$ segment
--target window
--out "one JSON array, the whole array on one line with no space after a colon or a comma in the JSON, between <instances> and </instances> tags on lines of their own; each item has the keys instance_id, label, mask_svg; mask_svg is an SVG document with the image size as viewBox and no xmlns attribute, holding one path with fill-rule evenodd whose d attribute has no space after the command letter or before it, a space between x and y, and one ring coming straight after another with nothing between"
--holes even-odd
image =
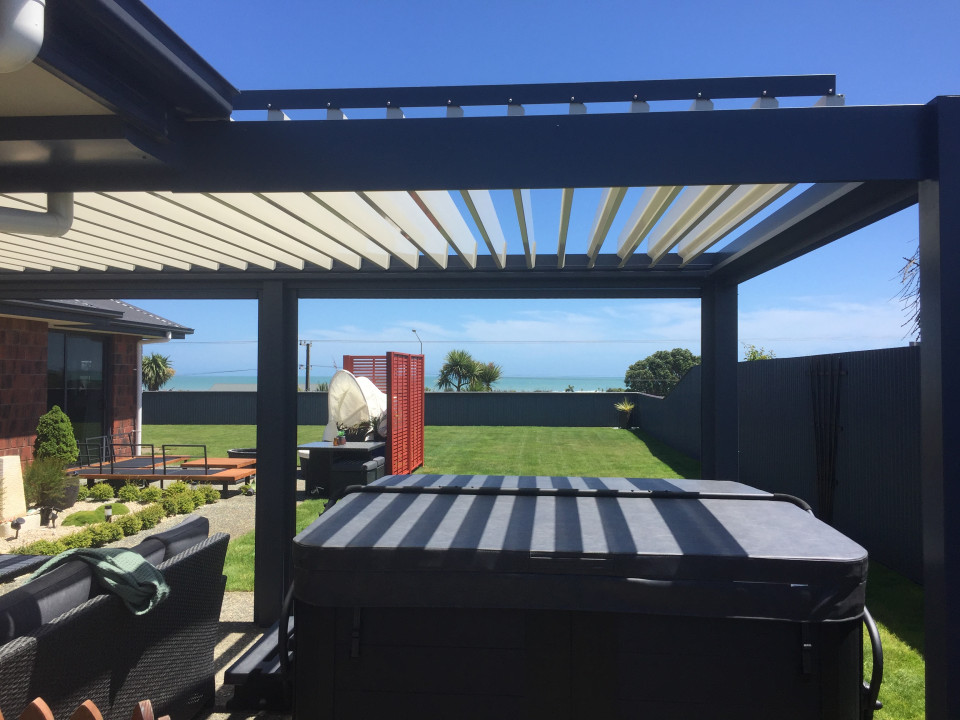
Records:
<instances>
[{"instance_id":1,"label":"window","mask_svg":"<svg viewBox=\"0 0 960 720\"><path fill-rule=\"evenodd\" d=\"M104 340L96 336L50 332L48 336L48 408L58 404L70 418L78 441L104 434L105 414L104 355Z\"/></svg>"}]
</instances>

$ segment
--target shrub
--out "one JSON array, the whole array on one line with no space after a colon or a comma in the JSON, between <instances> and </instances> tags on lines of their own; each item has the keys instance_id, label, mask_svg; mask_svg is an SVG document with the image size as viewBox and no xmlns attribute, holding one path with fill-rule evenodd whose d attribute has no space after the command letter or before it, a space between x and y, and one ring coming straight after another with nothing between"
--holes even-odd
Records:
<instances>
[{"instance_id":1,"label":"shrub","mask_svg":"<svg viewBox=\"0 0 960 720\"><path fill-rule=\"evenodd\" d=\"M58 541L64 545L66 549L85 548L91 546L93 539L93 534L86 528L82 530L62 537Z\"/></svg>"},{"instance_id":2,"label":"shrub","mask_svg":"<svg viewBox=\"0 0 960 720\"><path fill-rule=\"evenodd\" d=\"M105 518L103 511L94 510L75 512L66 517L61 523L62 526L83 526L92 524L98 522L103 522Z\"/></svg>"},{"instance_id":3,"label":"shrub","mask_svg":"<svg viewBox=\"0 0 960 720\"><path fill-rule=\"evenodd\" d=\"M157 525L166 515L166 512L163 505L159 503L155 503L146 507L136 514L141 518L142 529L150 529Z\"/></svg>"},{"instance_id":4,"label":"shrub","mask_svg":"<svg viewBox=\"0 0 960 720\"><path fill-rule=\"evenodd\" d=\"M117 493L118 498L126 502L139 502L141 498L141 489L132 483L127 483L121 487Z\"/></svg>"},{"instance_id":5,"label":"shrub","mask_svg":"<svg viewBox=\"0 0 960 720\"><path fill-rule=\"evenodd\" d=\"M114 498L114 490L108 483L102 482L97 482L88 490L88 497L96 501L100 501L100 502Z\"/></svg>"},{"instance_id":6,"label":"shrub","mask_svg":"<svg viewBox=\"0 0 960 720\"><path fill-rule=\"evenodd\" d=\"M190 486L186 483L182 481L176 481L167 487L163 492L166 496L170 496L180 494L190 490Z\"/></svg>"},{"instance_id":7,"label":"shrub","mask_svg":"<svg viewBox=\"0 0 960 720\"><path fill-rule=\"evenodd\" d=\"M142 520L137 514L127 514L119 517L114 520L114 524L120 527L124 536L131 536L141 531L143 525Z\"/></svg>"},{"instance_id":8,"label":"shrub","mask_svg":"<svg viewBox=\"0 0 960 720\"><path fill-rule=\"evenodd\" d=\"M99 522L105 522L105 506L101 506L92 510L73 513L65 518L61 524L65 526L73 526L88 525ZM129 513L129 508L121 503L111 503L112 516L117 516L124 515Z\"/></svg>"},{"instance_id":9,"label":"shrub","mask_svg":"<svg viewBox=\"0 0 960 720\"><path fill-rule=\"evenodd\" d=\"M28 503L41 507L59 507L64 497L68 480L63 468L64 464L59 458L51 457L35 459L26 469L23 480L25 497Z\"/></svg>"},{"instance_id":10,"label":"shrub","mask_svg":"<svg viewBox=\"0 0 960 720\"><path fill-rule=\"evenodd\" d=\"M196 506L194 494L191 492L183 492L173 496L177 514L187 514L193 512Z\"/></svg>"},{"instance_id":11,"label":"shrub","mask_svg":"<svg viewBox=\"0 0 960 720\"><path fill-rule=\"evenodd\" d=\"M61 541L39 540L22 547L17 552L22 554L45 555L51 556L59 554L67 549Z\"/></svg>"},{"instance_id":12,"label":"shrub","mask_svg":"<svg viewBox=\"0 0 960 720\"><path fill-rule=\"evenodd\" d=\"M92 525L87 529L91 534L91 547L101 547L111 542L122 539L123 535L123 531L118 524L104 522Z\"/></svg>"},{"instance_id":13,"label":"shrub","mask_svg":"<svg viewBox=\"0 0 960 720\"><path fill-rule=\"evenodd\" d=\"M161 505L167 517L176 515L178 511L177 495L169 495L162 498Z\"/></svg>"},{"instance_id":14,"label":"shrub","mask_svg":"<svg viewBox=\"0 0 960 720\"><path fill-rule=\"evenodd\" d=\"M221 498L221 494L219 490L210 485L205 485L200 488L200 492L204 495L206 504L212 504L218 502Z\"/></svg>"},{"instance_id":15,"label":"shrub","mask_svg":"<svg viewBox=\"0 0 960 720\"><path fill-rule=\"evenodd\" d=\"M140 492L140 501L146 503L155 503L160 501L163 496L161 489L157 487L149 486L144 488Z\"/></svg>"},{"instance_id":16,"label":"shrub","mask_svg":"<svg viewBox=\"0 0 960 720\"><path fill-rule=\"evenodd\" d=\"M78 456L78 448L70 420L58 405L54 405L47 413L40 417L37 427L34 449L34 457L38 459L50 458L59 460L61 468L77 460Z\"/></svg>"}]
</instances>

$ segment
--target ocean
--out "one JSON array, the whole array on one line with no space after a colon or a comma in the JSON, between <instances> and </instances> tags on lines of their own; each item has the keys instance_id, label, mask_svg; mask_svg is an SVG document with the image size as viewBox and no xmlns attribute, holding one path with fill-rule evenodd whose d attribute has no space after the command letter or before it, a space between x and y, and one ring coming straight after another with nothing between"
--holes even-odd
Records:
<instances>
[{"instance_id":1,"label":"ocean","mask_svg":"<svg viewBox=\"0 0 960 720\"><path fill-rule=\"evenodd\" d=\"M573 391L586 392L605 391L609 388L618 389L624 387L623 377L593 377L572 376L568 377L502 377L494 386L494 390L523 392L542 391L562 392L572 387ZM168 391L255 390L257 379L255 375L175 375L162 389ZM328 382L330 378L326 376L311 376L311 387L320 382ZM305 377L301 375L298 382L302 390L304 386ZM436 377L429 386L435 390Z\"/></svg>"}]
</instances>

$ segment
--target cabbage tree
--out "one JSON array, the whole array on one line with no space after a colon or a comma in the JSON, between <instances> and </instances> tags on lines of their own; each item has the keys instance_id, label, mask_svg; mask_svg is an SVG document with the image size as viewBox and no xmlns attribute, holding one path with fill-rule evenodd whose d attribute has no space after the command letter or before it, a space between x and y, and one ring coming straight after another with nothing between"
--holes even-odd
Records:
<instances>
[{"instance_id":1,"label":"cabbage tree","mask_svg":"<svg viewBox=\"0 0 960 720\"><path fill-rule=\"evenodd\" d=\"M158 353L153 353L142 358L142 382L148 391L155 391L159 390L174 376L175 372L168 356L164 356Z\"/></svg>"}]
</instances>

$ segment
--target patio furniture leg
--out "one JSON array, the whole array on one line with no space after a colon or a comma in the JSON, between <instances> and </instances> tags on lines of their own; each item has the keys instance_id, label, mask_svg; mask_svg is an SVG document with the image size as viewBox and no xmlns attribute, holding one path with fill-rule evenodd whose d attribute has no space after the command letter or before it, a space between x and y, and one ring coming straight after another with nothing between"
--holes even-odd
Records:
<instances>
[{"instance_id":1,"label":"patio furniture leg","mask_svg":"<svg viewBox=\"0 0 960 720\"><path fill-rule=\"evenodd\" d=\"M54 720L53 714L49 707L43 699L38 697L30 703L20 716L20 720Z\"/></svg>"},{"instance_id":2,"label":"patio furniture leg","mask_svg":"<svg viewBox=\"0 0 960 720\"><path fill-rule=\"evenodd\" d=\"M103 716L92 700L88 699L78 707L71 715L69 720L103 720Z\"/></svg>"}]
</instances>

